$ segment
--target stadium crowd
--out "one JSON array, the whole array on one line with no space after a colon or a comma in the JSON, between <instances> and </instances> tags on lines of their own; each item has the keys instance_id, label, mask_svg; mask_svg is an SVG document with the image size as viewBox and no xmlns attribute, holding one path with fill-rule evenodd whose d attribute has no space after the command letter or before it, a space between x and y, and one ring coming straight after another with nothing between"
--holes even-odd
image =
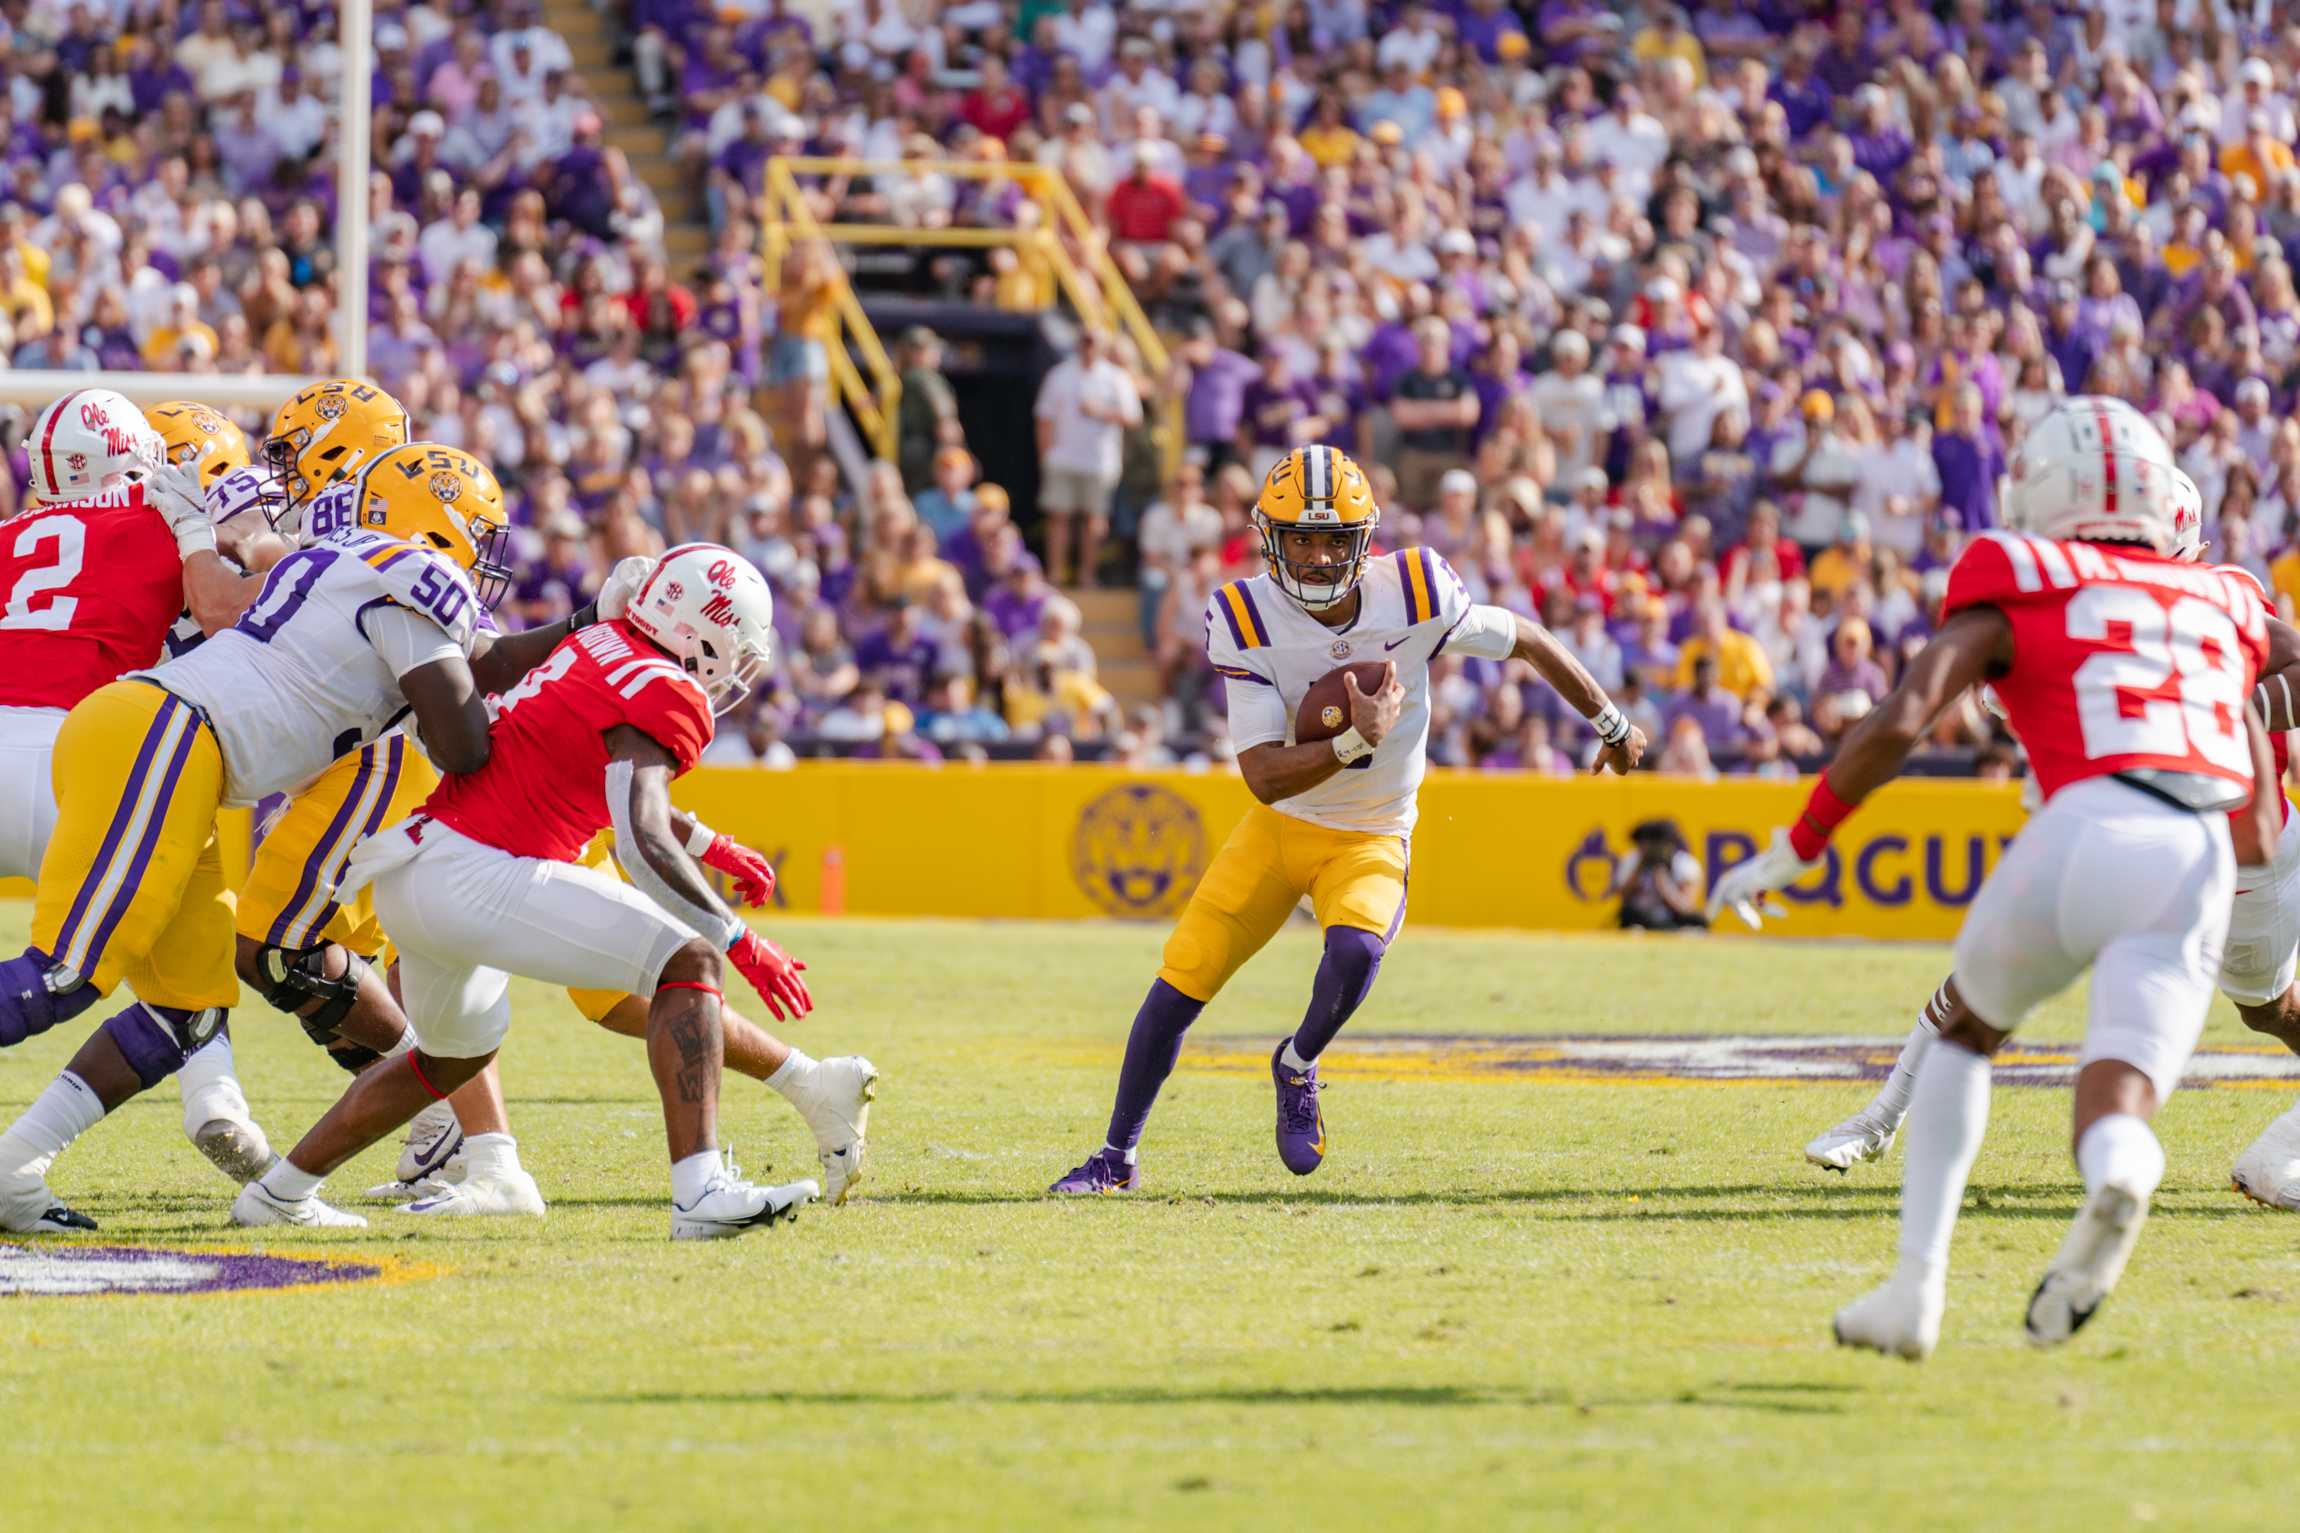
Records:
<instances>
[{"instance_id":1,"label":"stadium crowd","mask_svg":"<svg viewBox=\"0 0 2300 1533\"><path fill-rule=\"evenodd\" d=\"M1303 0L1266 4L1077 0L629 0L619 9L635 83L667 122L714 241L699 270L669 269L657 203L604 130L533 0L405 6L378 5L372 371L410 404L418 434L471 447L501 469L529 545L515 620L558 615L620 554L696 536L742 547L775 581L785 646L777 682L721 744L726 759L787 762L795 746L907 755L1113 751L1135 761L1221 754L1220 702L1197 641L1210 587L1258 567L1247 516L1261 468L1294 443L1336 441L1367 464L1386 510L1381 546L1433 545L1473 592L1552 624L1654 739L1663 771L1788 773L1823 756L1923 641L1962 540L1994 524L1997 481L2029 420L2065 392L2113 393L2158 416L2203 492L2213 557L2254 568L2288 609L2300 592L2300 303L2284 242L2300 238L2300 6L2199 0L1902 4ZM17 368L326 369L331 365L332 13L213 0L197 7L10 8L0 333ZM769 283L754 219L771 155L1039 161L1067 177L1170 345L1172 372L1152 378L1122 336L1088 336L1040 394L1036 506L980 481L933 333L903 333L901 453L850 487L821 445L829 301L845 277L830 252L800 248ZM1488 768L1572 771L1590 740L1546 690L1493 663L1442 660L1433 759ZM808 182L821 213L910 225L1003 223L1029 214L1001 185L928 174ZM1128 715L1102 687L1066 584L1131 584L1166 702ZM1033 308L1045 287L1009 256L936 268L954 300ZM1939 726L1939 767L2005 774L2018 756L1976 709ZM1149 403L1179 395L1187 450L1168 474Z\"/></svg>"}]
</instances>

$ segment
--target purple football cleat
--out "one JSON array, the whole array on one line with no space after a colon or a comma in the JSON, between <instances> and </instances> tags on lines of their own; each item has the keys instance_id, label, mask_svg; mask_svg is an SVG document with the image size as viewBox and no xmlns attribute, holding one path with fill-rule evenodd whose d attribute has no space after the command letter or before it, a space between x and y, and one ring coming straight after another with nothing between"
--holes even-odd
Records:
<instances>
[{"instance_id":1,"label":"purple football cleat","mask_svg":"<svg viewBox=\"0 0 2300 1533\"><path fill-rule=\"evenodd\" d=\"M1121 1155L1105 1147L1091 1155L1085 1162L1049 1187L1049 1194L1067 1196L1096 1196L1113 1195L1132 1190L1137 1184L1137 1169Z\"/></svg>"},{"instance_id":2,"label":"purple football cleat","mask_svg":"<svg viewBox=\"0 0 2300 1533\"><path fill-rule=\"evenodd\" d=\"M1271 1068L1276 1090L1276 1141L1281 1160L1295 1175L1307 1175L1319 1168L1325 1156L1326 1141L1315 1061L1305 1071L1295 1072L1284 1063L1285 1042L1273 1053Z\"/></svg>"}]
</instances>

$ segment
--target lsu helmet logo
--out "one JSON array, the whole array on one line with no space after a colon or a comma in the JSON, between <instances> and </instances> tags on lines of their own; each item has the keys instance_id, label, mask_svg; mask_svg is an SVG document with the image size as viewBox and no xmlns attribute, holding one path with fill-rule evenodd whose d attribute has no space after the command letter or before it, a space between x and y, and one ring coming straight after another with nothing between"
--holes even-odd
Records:
<instances>
[{"instance_id":1,"label":"lsu helmet logo","mask_svg":"<svg viewBox=\"0 0 2300 1533\"><path fill-rule=\"evenodd\" d=\"M1343 715L1341 707L1329 705L1321 710L1320 717L1321 724L1325 727L1332 728L1338 727L1342 723Z\"/></svg>"},{"instance_id":2,"label":"lsu helmet logo","mask_svg":"<svg viewBox=\"0 0 2300 1533\"><path fill-rule=\"evenodd\" d=\"M333 421L341 417L347 408L344 398L340 393L322 393L314 405L315 412L324 420Z\"/></svg>"},{"instance_id":3,"label":"lsu helmet logo","mask_svg":"<svg viewBox=\"0 0 2300 1533\"><path fill-rule=\"evenodd\" d=\"M462 494L462 481L453 473L443 469L432 474L428 486L431 497L443 503L454 503Z\"/></svg>"},{"instance_id":4,"label":"lsu helmet logo","mask_svg":"<svg viewBox=\"0 0 2300 1533\"><path fill-rule=\"evenodd\" d=\"M1138 782L1114 788L1088 802L1080 812L1072 840L1072 872L1082 892L1101 909L1115 917L1136 919L1166 916L1178 910L1194 888L1205 868L1207 840L1200 814L1188 800L1165 788Z\"/></svg>"}]
</instances>

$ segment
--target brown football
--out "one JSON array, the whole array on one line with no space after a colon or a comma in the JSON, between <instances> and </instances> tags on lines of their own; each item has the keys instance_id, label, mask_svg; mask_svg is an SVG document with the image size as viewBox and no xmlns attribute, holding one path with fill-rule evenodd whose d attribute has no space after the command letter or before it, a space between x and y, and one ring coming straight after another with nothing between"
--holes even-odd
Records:
<instances>
[{"instance_id":1,"label":"brown football","mask_svg":"<svg viewBox=\"0 0 2300 1533\"><path fill-rule=\"evenodd\" d=\"M1335 668L1311 684L1297 710L1294 741L1299 744L1333 739L1352 726L1344 676L1355 672L1360 692L1370 695L1383 687L1389 662L1361 661Z\"/></svg>"}]
</instances>

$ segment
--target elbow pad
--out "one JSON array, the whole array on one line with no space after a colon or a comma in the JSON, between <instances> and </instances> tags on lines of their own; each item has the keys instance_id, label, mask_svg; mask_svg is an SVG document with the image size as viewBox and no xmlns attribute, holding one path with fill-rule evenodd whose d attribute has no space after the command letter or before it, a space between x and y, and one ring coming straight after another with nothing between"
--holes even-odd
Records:
<instances>
[{"instance_id":1,"label":"elbow pad","mask_svg":"<svg viewBox=\"0 0 2300 1533\"><path fill-rule=\"evenodd\" d=\"M615 858L633 885L668 913L725 952L748 929L729 913L700 905L676 890L649 862L636 833L635 776L632 762L611 760L606 769L606 795L615 834Z\"/></svg>"}]
</instances>

